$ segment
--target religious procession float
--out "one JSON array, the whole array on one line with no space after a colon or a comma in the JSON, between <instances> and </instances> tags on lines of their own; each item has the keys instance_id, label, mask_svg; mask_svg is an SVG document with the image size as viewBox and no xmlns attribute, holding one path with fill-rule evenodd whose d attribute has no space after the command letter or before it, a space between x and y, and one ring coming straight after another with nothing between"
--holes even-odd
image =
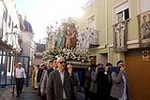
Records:
<instances>
[{"instance_id":1,"label":"religious procession float","mask_svg":"<svg viewBox=\"0 0 150 100\"><path fill-rule=\"evenodd\" d=\"M89 58L91 54L89 51L89 46L90 42L91 44L95 42L97 37L96 36L96 31L92 30L92 28L85 28L85 30L81 31L79 27L77 26L75 21L71 18L66 19L68 20L62 20L60 24L57 23L59 22L56 22L50 25L48 25L47 30L48 37L47 42L46 50L44 54L43 59L46 60L50 58L55 57L61 56L65 57L68 63L72 63L74 66L75 67L83 68L88 66L89 64Z\"/></svg>"}]
</instances>

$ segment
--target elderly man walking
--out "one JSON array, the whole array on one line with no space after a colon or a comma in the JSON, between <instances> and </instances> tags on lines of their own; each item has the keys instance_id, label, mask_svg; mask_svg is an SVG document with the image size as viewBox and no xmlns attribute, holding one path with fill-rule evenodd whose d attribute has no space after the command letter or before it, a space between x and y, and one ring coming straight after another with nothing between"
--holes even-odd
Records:
<instances>
[{"instance_id":1,"label":"elderly man walking","mask_svg":"<svg viewBox=\"0 0 150 100\"><path fill-rule=\"evenodd\" d=\"M47 83L47 100L74 100L75 98L75 94L74 87L78 85L77 79L76 78L73 73L72 68L68 68L68 70L64 70L66 69L66 59L65 61L64 57L59 57L57 60L57 65L58 69L54 71L51 73L50 73Z\"/></svg>"},{"instance_id":2,"label":"elderly man walking","mask_svg":"<svg viewBox=\"0 0 150 100\"><path fill-rule=\"evenodd\" d=\"M17 97L19 97L22 92L24 81L25 77L26 78L25 70L26 69L22 68L22 64L19 62L18 61L18 65L16 69L15 70L16 86L17 93Z\"/></svg>"}]
</instances>

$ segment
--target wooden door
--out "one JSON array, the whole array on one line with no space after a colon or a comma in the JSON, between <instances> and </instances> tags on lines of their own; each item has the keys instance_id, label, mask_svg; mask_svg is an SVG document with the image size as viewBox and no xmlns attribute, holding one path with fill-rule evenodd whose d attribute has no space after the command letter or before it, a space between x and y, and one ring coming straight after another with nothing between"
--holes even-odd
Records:
<instances>
[{"instance_id":1,"label":"wooden door","mask_svg":"<svg viewBox=\"0 0 150 100\"><path fill-rule=\"evenodd\" d=\"M142 50L138 49L134 50L130 50L125 54L126 70L128 78L129 86L129 88L131 100L150 100L150 59L149 57L149 61L143 61L142 58Z\"/></svg>"}]
</instances>

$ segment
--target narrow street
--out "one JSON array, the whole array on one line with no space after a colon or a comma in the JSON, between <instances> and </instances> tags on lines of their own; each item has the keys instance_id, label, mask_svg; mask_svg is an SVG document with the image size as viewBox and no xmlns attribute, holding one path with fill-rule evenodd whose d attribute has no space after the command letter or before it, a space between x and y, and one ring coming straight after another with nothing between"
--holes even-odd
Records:
<instances>
[{"instance_id":1,"label":"narrow street","mask_svg":"<svg viewBox=\"0 0 150 100\"><path fill-rule=\"evenodd\" d=\"M16 93L15 93L13 98L12 96L12 90L13 90L12 86L7 86L9 87L1 88L0 89L0 100L40 100L39 96L38 98L37 95L37 90L32 90L31 87L25 87L24 85L23 93L19 96L21 97L16 97ZM77 100L83 100L84 96L83 97L83 93L78 93L77 98Z\"/></svg>"},{"instance_id":2,"label":"narrow street","mask_svg":"<svg viewBox=\"0 0 150 100\"><path fill-rule=\"evenodd\" d=\"M12 90L13 90L12 86L8 86L10 87L0 88L0 100L41 100L37 97L36 93L37 94L36 90L33 90L29 87L24 87L23 92L20 96L21 97L16 97L16 93L14 93L14 97L12 97Z\"/></svg>"}]
</instances>

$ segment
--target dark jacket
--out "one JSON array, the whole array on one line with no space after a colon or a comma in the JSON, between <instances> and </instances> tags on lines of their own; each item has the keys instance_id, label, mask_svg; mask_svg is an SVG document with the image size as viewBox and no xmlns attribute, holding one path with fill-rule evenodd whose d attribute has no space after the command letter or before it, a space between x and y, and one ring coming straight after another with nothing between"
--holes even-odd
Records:
<instances>
[{"instance_id":1,"label":"dark jacket","mask_svg":"<svg viewBox=\"0 0 150 100\"><path fill-rule=\"evenodd\" d=\"M111 76L110 73L106 74L103 73L105 72L99 72L98 75L97 80L98 84L98 88L97 92L98 100L100 99L105 100L109 100L111 88L112 86Z\"/></svg>"},{"instance_id":2,"label":"dark jacket","mask_svg":"<svg viewBox=\"0 0 150 100\"><path fill-rule=\"evenodd\" d=\"M49 78L49 74L53 71L55 70L52 68L48 69L47 70L47 74Z\"/></svg>"},{"instance_id":3,"label":"dark jacket","mask_svg":"<svg viewBox=\"0 0 150 100\"><path fill-rule=\"evenodd\" d=\"M36 81L39 82L40 82L41 77L43 73L43 69L38 69L37 77Z\"/></svg>"},{"instance_id":4,"label":"dark jacket","mask_svg":"<svg viewBox=\"0 0 150 100\"><path fill-rule=\"evenodd\" d=\"M85 70L84 83L84 89L89 89L90 88L91 80L91 74L89 70L87 69Z\"/></svg>"},{"instance_id":5,"label":"dark jacket","mask_svg":"<svg viewBox=\"0 0 150 100\"><path fill-rule=\"evenodd\" d=\"M78 84L77 80L73 74L71 77L67 71L65 71L64 76L64 84L62 84L60 74L58 70L53 71L50 75L49 75L47 83L47 100L62 100L63 98L63 87L67 97L67 100L75 100L74 86L77 86Z\"/></svg>"}]
</instances>

